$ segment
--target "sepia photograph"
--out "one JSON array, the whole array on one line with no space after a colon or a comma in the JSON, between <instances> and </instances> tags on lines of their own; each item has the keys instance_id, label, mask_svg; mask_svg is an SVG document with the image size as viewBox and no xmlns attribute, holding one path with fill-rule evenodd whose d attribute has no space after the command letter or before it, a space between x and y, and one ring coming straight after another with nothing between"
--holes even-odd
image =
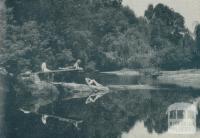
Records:
<instances>
[{"instance_id":1,"label":"sepia photograph","mask_svg":"<svg viewBox=\"0 0 200 138\"><path fill-rule=\"evenodd\" d=\"M0 126L0 138L200 138L200 0L0 0Z\"/></svg>"}]
</instances>

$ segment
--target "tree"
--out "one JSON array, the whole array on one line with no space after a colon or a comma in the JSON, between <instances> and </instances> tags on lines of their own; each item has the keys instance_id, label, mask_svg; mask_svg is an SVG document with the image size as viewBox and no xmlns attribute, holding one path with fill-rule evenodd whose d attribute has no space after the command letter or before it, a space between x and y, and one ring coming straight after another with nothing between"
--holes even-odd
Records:
<instances>
[{"instance_id":1,"label":"tree","mask_svg":"<svg viewBox=\"0 0 200 138\"><path fill-rule=\"evenodd\" d=\"M196 42L196 46L199 50L200 48L200 24L196 25L195 30Z\"/></svg>"},{"instance_id":2,"label":"tree","mask_svg":"<svg viewBox=\"0 0 200 138\"><path fill-rule=\"evenodd\" d=\"M189 56L192 48L187 46L193 43L193 40L186 34L187 30L184 26L184 17L163 4L159 4L154 7L153 5L149 5L148 9L145 12L145 16L148 20L142 17L137 18L131 9L122 5L120 0L58 0L60 1L54 0L19 0L17 1L7 0L7 7L14 9L6 16L11 19L7 19L7 32L5 40L5 46L2 51L7 51L2 54L6 60L2 60L9 69L14 68L16 72L23 72L27 70L35 71L40 69L40 64L45 61L49 65L50 69L54 69L64 65L69 64L78 58L82 60L83 66L92 68L96 67L104 70L119 67L117 68L128 67L133 68L153 66L152 61L159 61L159 66L161 60L164 64L169 61L165 59L162 52L169 51L174 51L168 49L178 49L180 52L183 49L185 55ZM155 60L157 53L161 52L158 60ZM176 64L176 60L171 60L170 64ZM187 62L186 58L182 59Z\"/></svg>"},{"instance_id":3,"label":"tree","mask_svg":"<svg viewBox=\"0 0 200 138\"><path fill-rule=\"evenodd\" d=\"M149 5L147 10L145 10L145 12L144 16L149 20L151 20L153 16L154 12L154 10L153 12L154 8L152 4Z\"/></svg>"}]
</instances>

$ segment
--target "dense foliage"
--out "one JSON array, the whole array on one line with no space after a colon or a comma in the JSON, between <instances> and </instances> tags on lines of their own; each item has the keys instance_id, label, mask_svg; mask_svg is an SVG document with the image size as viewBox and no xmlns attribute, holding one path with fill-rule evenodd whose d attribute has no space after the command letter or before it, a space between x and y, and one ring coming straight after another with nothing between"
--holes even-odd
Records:
<instances>
[{"instance_id":1,"label":"dense foliage","mask_svg":"<svg viewBox=\"0 0 200 138\"><path fill-rule=\"evenodd\" d=\"M198 66L197 62L193 63L198 57L198 52L195 52L198 48L200 40L199 33L199 26L196 27L196 43L192 38L189 31L184 25L184 17L161 3L156 6L150 5L145 12L145 16L137 18L132 10L123 6L121 0L41 0L7 0L7 15L6 38L2 49L3 53L1 62L10 72L17 73L23 72L29 70L35 71L40 70L40 66L42 62L47 62L48 68L53 69L70 64L78 58L82 60L82 66L88 69L110 70L124 67L133 68L148 68L153 67L167 69L176 69L193 67L192 65Z\"/></svg>"}]
</instances>

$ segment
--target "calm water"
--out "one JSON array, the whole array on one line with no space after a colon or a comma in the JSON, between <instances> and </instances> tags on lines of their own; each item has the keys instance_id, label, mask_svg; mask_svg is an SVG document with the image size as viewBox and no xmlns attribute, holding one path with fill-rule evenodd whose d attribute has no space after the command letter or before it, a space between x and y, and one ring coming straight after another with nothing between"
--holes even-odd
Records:
<instances>
[{"instance_id":1,"label":"calm water","mask_svg":"<svg viewBox=\"0 0 200 138\"><path fill-rule=\"evenodd\" d=\"M121 91L115 91L104 96L93 103L86 105L85 103L85 99L77 99L66 101L58 101L50 105L41 108L39 112L51 114L65 118L70 118L78 120L83 120L83 123L79 125L79 128L74 127L72 124L60 121L54 118L50 118L47 120L47 124L43 124L41 120L41 115L29 114L24 114L21 112L17 111L15 116L16 116L12 123L14 129L12 132L11 137L16 138L170 138L180 138L178 137L195 138L200 137L200 133L189 135L173 135L167 133L167 116L166 112L169 105L178 102L184 102L191 103L200 96L200 91L189 88L184 88L173 86L159 85L159 83L149 78L145 78L140 76L135 77L131 76L122 76L99 74L91 74L93 75L85 74L83 75L79 74L77 78L78 82L84 82L84 77L90 77L94 78L104 85L128 85L145 84L154 85L161 89L155 90L143 90ZM200 128L200 115L197 115L197 128ZM67 78L61 78L57 77L61 80L70 80ZM76 82L76 79L70 81Z\"/></svg>"}]
</instances>

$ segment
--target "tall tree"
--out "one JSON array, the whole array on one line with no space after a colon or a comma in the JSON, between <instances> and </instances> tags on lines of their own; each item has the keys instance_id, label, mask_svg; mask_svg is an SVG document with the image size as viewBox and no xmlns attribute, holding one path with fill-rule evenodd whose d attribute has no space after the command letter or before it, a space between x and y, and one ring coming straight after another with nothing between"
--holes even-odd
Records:
<instances>
[{"instance_id":1,"label":"tall tree","mask_svg":"<svg viewBox=\"0 0 200 138\"><path fill-rule=\"evenodd\" d=\"M200 48L200 24L198 24L197 26L196 24L195 31L196 42L196 46L199 50Z\"/></svg>"},{"instance_id":2,"label":"tall tree","mask_svg":"<svg viewBox=\"0 0 200 138\"><path fill-rule=\"evenodd\" d=\"M152 4L149 5L147 10L145 10L145 12L144 16L149 20L151 20L153 16L154 12L153 13L154 8Z\"/></svg>"}]
</instances>

